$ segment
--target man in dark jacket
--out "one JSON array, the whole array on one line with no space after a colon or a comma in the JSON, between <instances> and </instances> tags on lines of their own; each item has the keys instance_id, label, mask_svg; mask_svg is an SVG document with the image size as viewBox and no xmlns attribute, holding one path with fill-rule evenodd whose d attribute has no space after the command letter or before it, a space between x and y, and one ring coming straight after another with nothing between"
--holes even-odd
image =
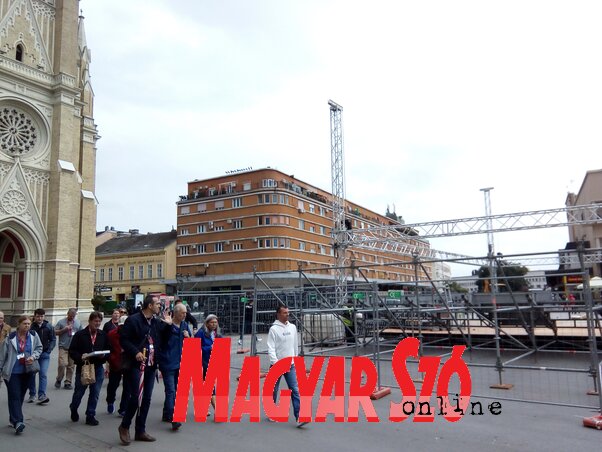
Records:
<instances>
[{"instance_id":1,"label":"man in dark jacket","mask_svg":"<svg viewBox=\"0 0 602 452\"><path fill-rule=\"evenodd\" d=\"M156 371L157 361L155 354L159 341L159 335L164 327L164 323L156 317L160 310L160 301L158 296L148 294L141 305L141 310L128 317L120 333L120 341L123 351L124 364L126 369L123 383L128 385L131 396L124 416L118 430L121 442L125 445L130 444L130 437L129 428L134 417L138 411L135 423L135 440L140 441L152 442L156 439L146 432L146 420L150 406ZM138 405L140 375L143 371L143 389L140 407ZM171 317L168 313L165 318L171 323Z\"/></svg>"},{"instance_id":2,"label":"man in dark jacket","mask_svg":"<svg viewBox=\"0 0 602 452\"><path fill-rule=\"evenodd\" d=\"M35 332L39 337L42 342L43 350L38 360L40 368L39 374L38 398L38 404L45 404L50 401L46 394L47 382L47 377L50 360L50 355L56 344L56 337L53 325L48 322L45 318L45 309L39 308L34 311L34 319L30 330ZM29 393L30 395L28 403L33 403L36 399L36 379L35 375L30 380Z\"/></svg>"},{"instance_id":3,"label":"man in dark jacket","mask_svg":"<svg viewBox=\"0 0 602 452\"><path fill-rule=\"evenodd\" d=\"M90 313L88 326L82 330L78 331L73 337L70 345L69 352L70 357L74 362L76 366L75 381L75 388L70 406L71 412L71 420L76 423L79 419L78 409L84 394L87 387L89 387L89 394L86 412L86 424L94 426L100 424L95 417L97 404L104 377L104 369L103 365L109 354L98 354L98 352L105 351L110 352L110 344L106 333L100 329L103 316L100 312L94 311ZM82 385L81 376L82 366L86 360L95 365L95 383L88 386Z\"/></svg>"}]
</instances>

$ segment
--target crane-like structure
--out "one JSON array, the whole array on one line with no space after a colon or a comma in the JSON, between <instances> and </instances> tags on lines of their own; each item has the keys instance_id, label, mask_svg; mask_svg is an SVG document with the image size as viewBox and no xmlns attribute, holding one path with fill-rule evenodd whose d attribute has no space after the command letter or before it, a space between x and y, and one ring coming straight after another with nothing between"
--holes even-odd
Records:
<instances>
[{"instance_id":1,"label":"crane-like structure","mask_svg":"<svg viewBox=\"0 0 602 452\"><path fill-rule=\"evenodd\" d=\"M345 257L347 246L345 235L346 228L345 223L345 183L342 116L343 108L339 105L331 100L328 103L330 110L331 157L332 199L332 217L333 221L332 232L333 245L335 260L335 280L336 300L337 304L343 304L347 298L345 266Z\"/></svg>"}]
</instances>

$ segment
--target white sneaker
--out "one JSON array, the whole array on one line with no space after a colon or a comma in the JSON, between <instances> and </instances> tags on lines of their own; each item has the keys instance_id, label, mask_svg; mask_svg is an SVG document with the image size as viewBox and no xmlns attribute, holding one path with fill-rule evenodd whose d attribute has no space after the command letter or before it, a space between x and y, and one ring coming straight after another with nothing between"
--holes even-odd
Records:
<instances>
[{"instance_id":1,"label":"white sneaker","mask_svg":"<svg viewBox=\"0 0 602 452\"><path fill-rule=\"evenodd\" d=\"M35 395L31 395L27 401L27 403L33 403L37 400L36 399Z\"/></svg>"},{"instance_id":2,"label":"white sneaker","mask_svg":"<svg viewBox=\"0 0 602 452\"><path fill-rule=\"evenodd\" d=\"M302 422L300 422L297 418L296 422L296 426L297 428L301 428L308 424L309 423L308 421Z\"/></svg>"}]
</instances>

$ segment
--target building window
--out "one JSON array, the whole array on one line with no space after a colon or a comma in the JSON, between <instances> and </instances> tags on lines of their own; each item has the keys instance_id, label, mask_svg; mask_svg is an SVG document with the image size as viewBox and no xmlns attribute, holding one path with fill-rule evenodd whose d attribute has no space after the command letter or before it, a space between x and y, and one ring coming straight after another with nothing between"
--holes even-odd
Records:
<instances>
[{"instance_id":1,"label":"building window","mask_svg":"<svg viewBox=\"0 0 602 452\"><path fill-rule=\"evenodd\" d=\"M224 202L223 200L221 201L216 201L215 204L215 210L223 210L224 208Z\"/></svg>"},{"instance_id":2,"label":"building window","mask_svg":"<svg viewBox=\"0 0 602 452\"><path fill-rule=\"evenodd\" d=\"M16 47L16 60L20 62L24 61L23 60L23 46L20 44L19 43Z\"/></svg>"},{"instance_id":3,"label":"building window","mask_svg":"<svg viewBox=\"0 0 602 452\"><path fill-rule=\"evenodd\" d=\"M309 232L311 233L315 233L315 227L312 225L310 225L309 228Z\"/></svg>"},{"instance_id":4,"label":"building window","mask_svg":"<svg viewBox=\"0 0 602 452\"><path fill-rule=\"evenodd\" d=\"M185 236L183 235L187 235L189 234L189 230L186 228L182 228L180 232L180 235Z\"/></svg>"},{"instance_id":5,"label":"building window","mask_svg":"<svg viewBox=\"0 0 602 452\"><path fill-rule=\"evenodd\" d=\"M299 220L299 228L300 230L304 230L305 229L305 225L304 220Z\"/></svg>"},{"instance_id":6,"label":"building window","mask_svg":"<svg viewBox=\"0 0 602 452\"><path fill-rule=\"evenodd\" d=\"M224 226L222 224L221 226L217 226L213 229L217 232L218 231L222 231L224 230Z\"/></svg>"},{"instance_id":7,"label":"building window","mask_svg":"<svg viewBox=\"0 0 602 452\"><path fill-rule=\"evenodd\" d=\"M320 253L321 254L325 254L325 247L323 245L319 245Z\"/></svg>"},{"instance_id":8,"label":"building window","mask_svg":"<svg viewBox=\"0 0 602 452\"><path fill-rule=\"evenodd\" d=\"M251 190L251 182L245 182L243 185L243 189L244 191L248 191Z\"/></svg>"},{"instance_id":9,"label":"building window","mask_svg":"<svg viewBox=\"0 0 602 452\"><path fill-rule=\"evenodd\" d=\"M185 214L189 214L190 212L190 207L188 206L183 206L180 208L180 212L183 216Z\"/></svg>"},{"instance_id":10,"label":"building window","mask_svg":"<svg viewBox=\"0 0 602 452\"><path fill-rule=\"evenodd\" d=\"M108 270L108 281L112 281L113 279L113 271L112 267L109 267Z\"/></svg>"},{"instance_id":11,"label":"building window","mask_svg":"<svg viewBox=\"0 0 602 452\"><path fill-rule=\"evenodd\" d=\"M264 202L265 204L269 204L270 202L270 196L269 194L265 194L264 197Z\"/></svg>"},{"instance_id":12,"label":"building window","mask_svg":"<svg viewBox=\"0 0 602 452\"><path fill-rule=\"evenodd\" d=\"M319 213L321 216L325 216L325 210L321 205L319 208Z\"/></svg>"},{"instance_id":13,"label":"building window","mask_svg":"<svg viewBox=\"0 0 602 452\"><path fill-rule=\"evenodd\" d=\"M258 202L259 204L263 204L263 196L264 195L260 194L258 196Z\"/></svg>"},{"instance_id":14,"label":"building window","mask_svg":"<svg viewBox=\"0 0 602 452\"><path fill-rule=\"evenodd\" d=\"M233 250L235 251L239 251L243 249L243 244L239 242L240 243L234 243L233 246Z\"/></svg>"},{"instance_id":15,"label":"building window","mask_svg":"<svg viewBox=\"0 0 602 452\"><path fill-rule=\"evenodd\" d=\"M205 212L207 209L207 204L205 203L201 203L199 204L198 205L198 212Z\"/></svg>"},{"instance_id":16,"label":"building window","mask_svg":"<svg viewBox=\"0 0 602 452\"><path fill-rule=\"evenodd\" d=\"M290 247L290 239L280 238L279 240L281 249L282 248L286 248Z\"/></svg>"},{"instance_id":17,"label":"building window","mask_svg":"<svg viewBox=\"0 0 602 452\"><path fill-rule=\"evenodd\" d=\"M200 254L205 254L206 252L206 245L204 244L198 244L197 247L197 253Z\"/></svg>"},{"instance_id":18,"label":"building window","mask_svg":"<svg viewBox=\"0 0 602 452\"><path fill-rule=\"evenodd\" d=\"M271 239L265 239L264 245L265 243L265 248L270 248L271 246Z\"/></svg>"},{"instance_id":19,"label":"building window","mask_svg":"<svg viewBox=\"0 0 602 452\"><path fill-rule=\"evenodd\" d=\"M105 277L105 269L103 268L101 268L99 272L99 279L100 281L104 281Z\"/></svg>"},{"instance_id":20,"label":"building window","mask_svg":"<svg viewBox=\"0 0 602 452\"><path fill-rule=\"evenodd\" d=\"M325 228L324 226L320 226L320 234L325 235Z\"/></svg>"},{"instance_id":21,"label":"building window","mask_svg":"<svg viewBox=\"0 0 602 452\"><path fill-rule=\"evenodd\" d=\"M212 187L208 189L208 192L209 196L215 196L217 192L215 187Z\"/></svg>"},{"instance_id":22,"label":"building window","mask_svg":"<svg viewBox=\"0 0 602 452\"><path fill-rule=\"evenodd\" d=\"M124 268L123 266L119 266L118 269L118 280L122 281L124 278Z\"/></svg>"},{"instance_id":23,"label":"building window","mask_svg":"<svg viewBox=\"0 0 602 452\"><path fill-rule=\"evenodd\" d=\"M304 211L304 202L300 200L298 202L298 208L300 211Z\"/></svg>"},{"instance_id":24,"label":"building window","mask_svg":"<svg viewBox=\"0 0 602 452\"><path fill-rule=\"evenodd\" d=\"M236 229L241 229L243 226L242 220L234 220L233 223L233 228Z\"/></svg>"},{"instance_id":25,"label":"building window","mask_svg":"<svg viewBox=\"0 0 602 452\"><path fill-rule=\"evenodd\" d=\"M134 280L135 278L135 268L134 266L130 266L129 269L129 274L130 280Z\"/></svg>"},{"instance_id":26,"label":"building window","mask_svg":"<svg viewBox=\"0 0 602 452\"><path fill-rule=\"evenodd\" d=\"M232 208L237 208L242 207L242 197L232 198Z\"/></svg>"},{"instance_id":27,"label":"building window","mask_svg":"<svg viewBox=\"0 0 602 452\"><path fill-rule=\"evenodd\" d=\"M258 242L258 248L263 248L264 246L264 241L263 239L259 239Z\"/></svg>"},{"instance_id":28,"label":"building window","mask_svg":"<svg viewBox=\"0 0 602 452\"><path fill-rule=\"evenodd\" d=\"M144 277L144 269L143 265L139 265L138 268L138 279L143 279Z\"/></svg>"},{"instance_id":29,"label":"building window","mask_svg":"<svg viewBox=\"0 0 602 452\"><path fill-rule=\"evenodd\" d=\"M306 248L305 243L306 242L299 242L299 250L305 251Z\"/></svg>"},{"instance_id":30,"label":"building window","mask_svg":"<svg viewBox=\"0 0 602 452\"><path fill-rule=\"evenodd\" d=\"M202 224L197 226L197 233L205 233L206 231L206 225L204 224Z\"/></svg>"},{"instance_id":31,"label":"building window","mask_svg":"<svg viewBox=\"0 0 602 452\"><path fill-rule=\"evenodd\" d=\"M149 279L153 278L153 266L152 264L148 264L147 269L147 276Z\"/></svg>"},{"instance_id":32,"label":"building window","mask_svg":"<svg viewBox=\"0 0 602 452\"><path fill-rule=\"evenodd\" d=\"M263 179L262 182L262 187L265 188L272 188L277 187L277 182L273 179Z\"/></svg>"},{"instance_id":33,"label":"building window","mask_svg":"<svg viewBox=\"0 0 602 452\"><path fill-rule=\"evenodd\" d=\"M223 242L217 242L214 247L216 253L217 252L223 252Z\"/></svg>"},{"instance_id":34,"label":"building window","mask_svg":"<svg viewBox=\"0 0 602 452\"><path fill-rule=\"evenodd\" d=\"M163 276L163 264L161 263L157 263L157 276L158 278L162 278Z\"/></svg>"},{"instance_id":35,"label":"building window","mask_svg":"<svg viewBox=\"0 0 602 452\"><path fill-rule=\"evenodd\" d=\"M234 193L234 189L236 185L236 183L235 182L231 182L226 185L226 193L229 194Z\"/></svg>"},{"instance_id":36,"label":"building window","mask_svg":"<svg viewBox=\"0 0 602 452\"><path fill-rule=\"evenodd\" d=\"M287 205L288 205L288 195L281 194L280 197L280 204Z\"/></svg>"},{"instance_id":37,"label":"building window","mask_svg":"<svg viewBox=\"0 0 602 452\"><path fill-rule=\"evenodd\" d=\"M311 213L315 213L315 207L314 205L309 203L308 206L309 212Z\"/></svg>"}]
</instances>

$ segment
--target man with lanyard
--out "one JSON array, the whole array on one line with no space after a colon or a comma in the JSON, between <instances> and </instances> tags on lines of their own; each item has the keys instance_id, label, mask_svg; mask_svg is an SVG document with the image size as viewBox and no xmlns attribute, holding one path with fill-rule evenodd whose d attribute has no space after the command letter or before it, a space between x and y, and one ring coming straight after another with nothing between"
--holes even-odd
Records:
<instances>
[{"instance_id":1,"label":"man with lanyard","mask_svg":"<svg viewBox=\"0 0 602 452\"><path fill-rule=\"evenodd\" d=\"M47 376L50 359L50 355L56 344L56 337L53 326L45 318L45 309L39 308L34 311L34 320L31 327L31 331L34 331L39 337L42 343L43 350L38 360L40 368L39 375L38 400L38 404L45 404L50 401L46 394L47 382ZM36 399L36 380L35 373L30 382L29 391L30 395L28 403L33 403Z\"/></svg>"},{"instance_id":2,"label":"man with lanyard","mask_svg":"<svg viewBox=\"0 0 602 452\"><path fill-rule=\"evenodd\" d=\"M159 336L166 324L155 316L160 313L160 301L158 296L147 295L144 300L139 311L128 317L120 333L120 343L123 350L123 361L125 369L124 384L128 385L131 396L124 416L118 430L121 442L125 445L130 444L130 435L129 428L135 416L135 440L150 442L157 440L146 432L146 420L148 413L155 381L156 365L155 354ZM171 316L165 313L165 321L171 324ZM140 391L142 389L142 398L140 407L138 403ZM141 371L144 372L141 380ZM142 380L142 388L139 387Z\"/></svg>"}]
</instances>

